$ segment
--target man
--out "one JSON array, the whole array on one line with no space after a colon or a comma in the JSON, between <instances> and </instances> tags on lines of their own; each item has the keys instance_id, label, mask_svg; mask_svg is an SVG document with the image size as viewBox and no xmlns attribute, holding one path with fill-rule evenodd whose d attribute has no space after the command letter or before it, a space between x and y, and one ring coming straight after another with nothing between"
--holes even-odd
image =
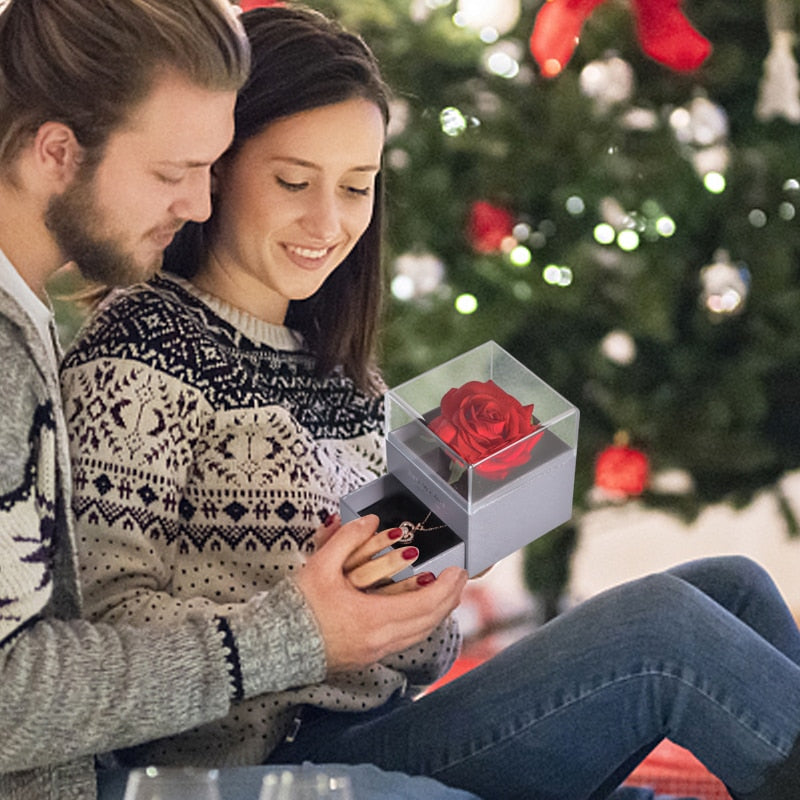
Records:
<instances>
[{"instance_id":1,"label":"man","mask_svg":"<svg viewBox=\"0 0 800 800\"><path fill-rule=\"evenodd\" d=\"M96 794L93 754L168 735L222 717L237 699L313 682L350 661L367 663L424 637L455 604L464 580L444 579L415 598L374 598L369 607L379 633L362 637L364 612L353 608L370 600L344 578L343 560L375 531L375 518L344 526L313 558L304 581L285 581L220 618L197 617L163 631L82 622L70 509L70 475L57 372L59 350L45 288L48 278L66 261L75 261L85 276L108 285L146 279L160 266L162 252L183 222L209 216L209 168L231 141L234 98L248 71L248 44L227 0L10 0L0 11L0 394L4 398L0 425L0 797L18 800L93 798ZM298 659L296 643L312 640L313 658ZM326 592L332 585L341 601L329 602Z\"/></svg>"},{"instance_id":2,"label":"man","mask_svg":"<svg viewBox=\"0 0 800 800\"><path fill-rule=\"evenodd\" d=\"M70 477L64 446L52 312L44 290L49 276L68 259L79 259L87 277L114 283L146 277L158 267L163 249L183 221L207 217L209 167L230 142L235 94L247 75L249 55L245 36L225 0L12 0L0 14L0 350L4 367L0 381L5 399L0 439L0 798L92 798L96 790L91 753L160 733L170 716L178 729L224 713L232 696L232 646L224 644L227 621L189 626L155 640L77 622L80 610L68 513ZM174 652L174 693L164 691L163 654ZM192 664L198 675L190 685L180 686L181 662Z\"/></svg>"}]
</instances>

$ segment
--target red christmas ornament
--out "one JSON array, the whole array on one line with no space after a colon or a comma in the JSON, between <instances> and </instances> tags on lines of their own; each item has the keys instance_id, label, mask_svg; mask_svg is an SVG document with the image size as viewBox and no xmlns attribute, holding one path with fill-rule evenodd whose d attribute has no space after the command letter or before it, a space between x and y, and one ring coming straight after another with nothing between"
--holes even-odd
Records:
<instances>
[{"instance_id":1,"label":"red christmas ornament","mask_svg":"<svg viewBox=\"0 0 800 800\"><path fill-rule=\"evenodd\" d=\"M627 445L614 444L608 447L599 454L595 463L595 486L604 490L610 494L624 497L641 495L648 483L649 477L649 461L645 454Z\"/></svg>"},{"instance_id":2,"label":"red christmas ornament","mask_svg":"<svg viewBox=\"0 0 800 800\"><path fill-rule=\"evenodd\" d=\"M710 42L694 28L681 10L681 0L631 0L636 20L637 35L643 51L654 60L676 71L691 71L697 69L708 57L712 48ZM545 77L554 77L560 73L569 61L577 45L582 27L596 7L606 0L547 0L538 12L530 39L530 50Z\"/></svg>"},{"instance_id":3,"label":"red christmas ornament","mask_svg":"<svg viewBox=\"0 0 800 800\"><path fill-rule=\"evenodd\" d=\"M485 201L475 201L470 208L467 230L470 243L477 252L490 253L500 251L503 241L512 235L513 229L513 218L510 212L505 209L493 205Z\"/></svg>"},{"instance_id":4,"label":"red christmas ornament","mask_svg":"<svg viewBox=\"0 0 800 800\"><path fill-rule=\"evenodd\" d=\"M278 0L239 0L238 4L243 12L262 7L279 6L286 5Z\"/></svg>"}]
</instances>

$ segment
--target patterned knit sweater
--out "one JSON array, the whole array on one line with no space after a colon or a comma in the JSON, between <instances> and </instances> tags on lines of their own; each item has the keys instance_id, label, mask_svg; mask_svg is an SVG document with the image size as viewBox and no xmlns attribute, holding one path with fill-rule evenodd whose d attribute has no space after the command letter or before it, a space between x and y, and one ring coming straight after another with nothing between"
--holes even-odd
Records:
<instances>
[{"instance_id":1,"label":"patterned knit sweater","mask_svg":"<svg viewBox=\"0 0 800 800\"><path fill-rule=\"evenodd\" d=\"M67 438L56 371L40 333L12 291L0 290L0 394L4 398L0 420L0 719L0 799L5 800L91 800L95 795L94 753L161 737L224 716L238 699L320 680L325 672L324 652L316 622L291 578L239 606L229 617L187 616L183 622L164 629L89 623L82 619L74 534L70 512L70 471ZM301 642L307 658L295 657Z\"/></svg>"},{"instance_id":2,"label":"patterned knit sweater","mask_svg":"<svg viewBox=\"0 0 800 800\"><path fill-rule=\"evenodd\" d=\"M169 627L191 613L224 614L301 567L314 529L337 508L340 497L383 472L382 398L363 394L341 373L322 378L313 376L314 361L294 331L260 321L174 277L159 277L108 301L76 342L63 363L62 382L74 470L74 504L86 611L94 618ZM362 671L340 674L320 684L301 685L243 702L224 720L120 755L128 763L261 764L286 734L299 705L306 704L337 710L365 710L382 704L396 691L433 681L453 662L460 642L455 623L449 618L426 642ZM296 659L307 657L300 647Z\"/></svg>"}]
</instances>

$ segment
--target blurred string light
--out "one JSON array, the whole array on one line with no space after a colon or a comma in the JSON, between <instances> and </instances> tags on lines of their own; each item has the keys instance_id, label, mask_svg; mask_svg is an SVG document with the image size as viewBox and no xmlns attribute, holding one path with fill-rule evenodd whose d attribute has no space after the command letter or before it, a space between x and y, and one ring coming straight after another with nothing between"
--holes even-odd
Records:
<instances>
[{"instance_id":1,"label":"blurred string light","mask_svg":"<svg viewBox=\"0 0 800 800\"><path fill-rule=\"evenodd\" d=\"M703 184L708 191L714 194L720 194L726 190L727 182L723 174L715 171L707 172L703 177Z\"/></svg>"},{"instance_id":2,"label":"blurred string light","mask_svg":"<svg viewBox=\"0 0 800 800\"><path fill-rule=\"evenodd\" d=\"M617 246L622 250L626 252L630 252L637 249L640 243L640 236L635 230L629 229L621 230L617 235Z\"/></svg>"},{"instance_id":3,"label":"blurred string light","mask_svg":"<svg viewBox=\"0 0 800 800\"><path fill-rule=\"evenodd\" d=\"M522 302L530 300L533 296L533 290L529 283L522 281L516 281L512 286L512 292L516 299Z\"/></svg>"},{"instance_id":4,"label":"blurred string light","mask_svg":"<svg viewBox=\"0 0 800 800\"><path fill-rule=\"evenodd\" d=\"M512 230L512 234L516 241L521 242L527 240L531 235L531 228L529 224L525 222L520 222L515 224Z\"/></svg>"},{"instance_id":5,"label":"blurred string light","mask_svg":"<svg viewBox=\"0 0 800 800\"><path fill-rule=\"evenodd\" d=\"M407 301L428 295L436 291L441 285L445 276L445 267L440 258L429 252L405 253L397 257L393 264L393 276L390 287L393 296L402 301Z\"/></svg>"},{"instance_id":6,"label":"blurred string light","mask_svg":"<svg viewBox=\"0 0 800 800\"><path fill-rule=\"evenodd\" d=\"M620 123L623 128L632 131L640 131L647 132L656 130L660 124L659 116L655 110L641 107L633 107L626 110L620 117Z\"/></svg>"},{"instance_id":7,"label":"blurred string light","mask_svg":"<svg viewBox=\"0 0 800 800\"><path fill-rule=\"evenodd\" d=\"M778 208L778 213L781 219L785 221L793 221L796 215L796 204L790 200L786 200L781 202ZM792 195L800 192L800 182L796 179L787 179L782 186L783 191Z\"/></svg>"},{"instance_id":8,"label":"blurred string light","mask_svg":"<svg viewBox=\"0 0 800 800\"><path fill-rule=\"evenodd\" d=\"M423 23L428 19L432 12L439 8L443 8L451 4L451 0L411 0L409 8L409 15L412 21L419 23Z\"/></svg>"},{"instance_id":9,"label":"blurred string light","mask_svg":"<svg viewBox=\"0 0 800 800\"><path fill-rule=\"evenodd\" d=\"M503 41L486 50L483 57L483 68L491 74L508 79L516 78L520 72L520 61L523 56L522 46L517 42Z\"/></svg>"},{"instance_id":10,"label":"blurred string light","mask_svg":"<svg viewBox=\"0 0 800 800\"><path fill-rule=\"evenodd\" d=\"M509 262L515 266L521 268L529 266L532 260L532 253L526 246L519 244L512 248L508 255Z\"/></svg>"},{"instance_id":11,"label":"blurred string light","mask_svg":"<svg viewBox=\"0 0 800 800\"><path fill-rule=\"evenodd\" d=\"M402 148L393 147L387 149L385 158L388 166L397 171L405 170L411 163L411 158L408 151Z\"/></svg>"},{"instance_id":12,"label":"blurred string light","mask_svg":"<svg viewBox=\"0 0 800 800\"><path fill-rule=\"evenodd\" d=\"M672 217L665 213L658 202L653 199L648 199L643 202L640 210L627 212L614 197L605 197L600 204L600 214L603 220L595 225L592 232L593 237L597 243L604 245L616 244L618 248L628 253L640 247L642 237L648 241L657 241L662 238L669 238L676 233L676 225Z\"/></svg>"},{"instance_id":13,"label":"blurred string light","mask_svg":"<svg viewBox=\"0 0 800 800\"><path fill-rule=\"evenodd\" d=\"M573 271L567 266L553 264L549 264L543 269L542 276L544 281L549 285L564 288L569 287L573 281Z\"/></svg>"},{"instance_id":14,"label":"blurred string light","mask_svg":"<svg viewBox=\"0 0 800 800\"><path fill-rule=\"evenodd\" d=\"M570 215L575 216L579 216L583 214L585 210L585 203L583 199L576 195L571 195L565 202L565 208Z\"/></svg>"},{"instance_id":15,"label":"blurred string light","mask_svg":"<svg viewBox=\"0 0 800 800\"><path fill-rule=\"evenodd\" d=\"M616 55L610 54L602 59L592 61L583 68L580 74L579 82L582 93L593 101L595 108L602 113L608 112L612 107L629 102L634 92L634 72L630 64Z\"/></svg>"},{"instance_id":16,"label":"blurred string light","mask_svg":"<svg viewBox=\"0 0 800 800\"><path fill-rule=\"evenodd\" d=\"M700 282L701 288L700 299L701 305L708 311L712 321L718 322L741 313L744 309L749 292L751 280L750 273L746 266L733 264L727 251L719 248L714 254L712 263L702 268L700 272Z\"/></svg>"},{"instance_id":17,"label":"blurred string light","mask_svg":"<svg viewBox=\"0 0 800 800\"><path fill-rule=\"evenodd\" d=\"M694 491L695 489L695 482L690 472L686 470L677 468L672 468L659 471L651 474L649 490L661 494L684 495Z\"/></svg>"},{"instance_id":18,"label":"blurred string light","mask_svg":"<svg viewBox=\"0 0 800 800\"><path fill-rule=\"evenodd\" d=\"M669 120L675 136L679 142L699 147L708 147L726 139L728 134L728 124L727 115L723 108L714 103L704 96L698 95L692 99L687 106L676 108L670 115Z\"/></svg>"},{"instance_id":19,"label":"blurred string light","mask_svg":"<svg viewBox=\"0 0 800 800\"><path fill-rule=\"evenodd\" d=\"M632 336L624 330L617 329L609 332L603 339L600 344L600 349L603 356L612 362L620 366L627 366L633 363L637 355L637 349L636 344Z\"/></svg>"},{"instance_id":20,"label":"blurred string light","mask_svg":"<svg viewBox=\"0 0 800 800\"><path fill-rule=\"evenodd\" d=\"M390 140L406 131L411 117L411 110L409 102L404 98L395 98L390 102L389 109L389 122L387 127L386 136L387 140Z\"/></svg>"},{"instance_id":21,"label":"blurred string light","mask_svg":"<svg viewBox=\"0 0 800 800\"><path fill-rule=\"evenodd\" d=\"M701 178L706 189L711 193L718 194L724 191L726 187L725 177L731 158L728 141L729 127L727 114L722 106L714 103L703 94L697 94L687 105L676 108L669 114L669 122L676 140L685 148L685 155Z\"/></svg>"},{"instance_id":22,"label":"blurred string light","mask_svg":"<svg viewBox=\"0 0 800 800\"><path fill-rule=\"evenodd\" d=\"M671 237L676 232L676 224L672 218L664 214L658 217L655 221L655 229L659 235L665 238Z\"/></svg>"},{"instance_id":23,"label":"blurred string light","mask_svg":"<svg viewBox=\"0 0 800 800\"><path fill-rule=\"evenodd\" d=\"M616 230L610 223L598 223L593 230L593 236L597 242L604 245L608 245L614 242L616 238Z\"/></svg>"},{"instance_id":24,"label":"blurred string light","mask_svg":"<svg viewBox=\"0 0 800 800\"><path fill-rule=\"evenodd\" d=\"M439 116L439 123L444 134L451 137L457 137L462 135L471 127L477 127L481 124L477 118L465 115L461 110L454 106L448 106L441 110Z\"/></svg>"},{"instance_id":25,"label":"blurred string light","mask_svg":"<svg viewBox=\"0 0 800 800\"><path fill-rule=\"evenodd\" d=\"M453 23L461 27L467 27L478 32L483 41L495 41L501 36L511 31L518 21L520 14L520 0L458 0L457 9L453 17Z\"/></svg>"},{"instance_id":26,"label":"blurred string light","mask_svg":"<svg viewBox=\"0 0 800 800\"><path fill-rule=\"evenodd\" d=\"M478 307L478 300L473 294L465 293L456 297L454 305L457 312L464 315L469 315L475 312Z\"/></svg>"}]
</instances>

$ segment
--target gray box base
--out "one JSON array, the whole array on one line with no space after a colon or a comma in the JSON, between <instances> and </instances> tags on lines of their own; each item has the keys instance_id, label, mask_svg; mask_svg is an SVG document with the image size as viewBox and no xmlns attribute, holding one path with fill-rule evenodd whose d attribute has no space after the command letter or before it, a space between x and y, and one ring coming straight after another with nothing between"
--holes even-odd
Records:
<instances>
[{"instance_id":1,"label":"gray box base","mask_svg":"<svg viewBox=\"0 0 800 800\"><path fill-rule=\"evenodd\" d=\"M466 498L441 477L442 467L426 463L417 452L406 447L396 431L387 436L387 460L389 472L463 540L466 547L465 566L471 576L479 573L506 556L550 531L571 518L577 452L548 430L534 449L530 463L519 476L507 481L470 508Z\"/></svg>"}]
</instances>

